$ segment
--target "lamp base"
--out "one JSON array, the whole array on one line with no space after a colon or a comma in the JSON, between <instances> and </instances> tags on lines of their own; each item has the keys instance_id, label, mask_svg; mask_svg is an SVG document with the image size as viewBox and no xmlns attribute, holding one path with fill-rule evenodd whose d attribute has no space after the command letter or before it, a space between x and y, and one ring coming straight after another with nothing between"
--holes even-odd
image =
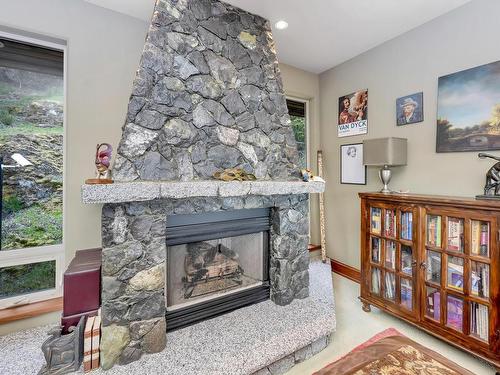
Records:
<instances>
[{"instance_id":1,"label":"lamp base","mask_svg":"<svg viewBox=\"0 0 500 375\"><path fill-rule=\"evenodd\" d=\"M384 185L380 193L388 194L392 192L391 191L388 187L388 183L390 182L392 175L391 176L391 171L387 165L383 165L385 166L379 171L379 176L381 180Z\"/></svg>"}]
</instances>

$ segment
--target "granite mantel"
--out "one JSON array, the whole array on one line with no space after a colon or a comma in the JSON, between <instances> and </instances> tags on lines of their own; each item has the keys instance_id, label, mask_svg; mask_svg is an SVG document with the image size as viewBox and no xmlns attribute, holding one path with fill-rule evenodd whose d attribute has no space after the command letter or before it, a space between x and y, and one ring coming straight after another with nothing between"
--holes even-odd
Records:
<instances>
[{"instance_id":1,"label":"granite mantel","mask_svg":"<svg viewBox=\"0 0 500 375\"><path fill-rule=\"evenodd\" d=\"M324 192L325 186L325 181L310 181L312 182L267 180L257 181L234 181L228 182L212 180L195 180L193 181L153 181L119 182L103 185L83 185L81 189L83 203L90 204L120 203L149 201L157 199L178 199L196 197L232 197L253 195L258 196L307 194Z\"/></svg>"}]
</instances>

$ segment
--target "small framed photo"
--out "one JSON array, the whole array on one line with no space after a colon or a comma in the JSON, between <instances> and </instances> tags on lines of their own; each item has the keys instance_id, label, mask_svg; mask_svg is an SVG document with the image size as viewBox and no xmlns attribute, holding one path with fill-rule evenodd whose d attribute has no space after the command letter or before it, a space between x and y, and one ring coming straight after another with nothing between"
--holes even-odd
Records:
<instances>
[{"instance_id":1,"label":"small framed photo","mask_svg":"<svg viewBox=\"0 0 500 375\"><path fill-rule=\"evenodd\" d=\"M366 167L363 163L363 143L358 143L354 144L340 145L340 184L347 184L366 185Z\"/></svg>"},{"instance_id":2,"label":"small framed photo","mask_svg":"<svg viewBox=\"0 0 500 375\"><path fill-rule=\"evenodd\" d=\"M397 125L399 126L416 123L424 121L423 112L423 92L405 96L397 99L396 102L396 107Z\"/></svg>"}]
</instances>

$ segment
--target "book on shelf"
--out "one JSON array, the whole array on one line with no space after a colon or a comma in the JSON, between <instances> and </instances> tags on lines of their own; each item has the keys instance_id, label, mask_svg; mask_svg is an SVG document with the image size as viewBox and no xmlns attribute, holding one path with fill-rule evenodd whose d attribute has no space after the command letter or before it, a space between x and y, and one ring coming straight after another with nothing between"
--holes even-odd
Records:
<instances>
[{"instance_id":1,"label":"book on shelf","mask_svg":"<svg viewBox=\"0 0 500 375\"><path fill-rule=\"evenodd\" d=\"M98 369L100 365L100 342L101 320L101 316L97 315L94 320L92 328L92 353L91 355L92 369Z\"/></svg>"},{"instance_id":2,"label":"book on shelf","mask_svg":"<svg viewBox=\"0 0 500 375\"><path fill-rule=\"evenodd\" d=\"M463 223L462 219L454 218L448 218L448 250L461 251L463 250Z\"/></svg>"},{"instance_id":3,"label":"book on shelf","mask_svg":"<svg viewBox=\"0 0 500 375\"><path fill-rule=\"evenodd\" d=\"M95 317L88 317L86 323L84 331L84 345L83 364L84 372L89 372L92 368L92 328L94 323Z\"/></svg>"}]
</instances>

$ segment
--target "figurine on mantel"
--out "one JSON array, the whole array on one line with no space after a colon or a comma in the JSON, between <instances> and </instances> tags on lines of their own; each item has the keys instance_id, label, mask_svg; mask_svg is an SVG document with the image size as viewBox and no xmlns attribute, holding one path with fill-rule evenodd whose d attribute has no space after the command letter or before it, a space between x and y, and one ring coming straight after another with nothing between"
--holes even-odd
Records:
<instances>
[{"instance_id":1,"label":"figurine on mantel","mask_svg":"<svg viewBox=\"0 0 500 375\"><path fill-rule=\"evenodd\" d=\"M114 182L111 178L111 171L110 166L112 155L112 146L107 143L103 143L96 146L95 162L96 170L96 178L88 179L84 182L87 184L110 184Z\"/></svg>"},{"instance_id":2,"label":"figurine on mantel","mask_svg":"<svg viewBox=\"0 0 500 375\"><path fill-rule=\"evenodd\" d=\"M213 174L213 177L216 179L228 182L229 181L252 181L256 180L255 175L247 172L241 168L229 168L222 171L218 171Z\"/></svg>"},{"instance_id":3,"label":"figurine on mantel","mask_svg":"<svg viewBox=\"0 0 500 375\"><path fill-rule=\"evenodd\" d=\"M500 158L490 154L483 153L479 153L478 157L482 159L489 158L495 160L496 162L488 171L486 175L486 181L484 189L484 195L480 195L476 196L476 199L500 199Z\"/></svg>"},{"instance_id":4,"label":"figurine on mantel","mask_svg":"<svg viewBox=\"0 0 500 375\"><path fill-rule=\"evenodd\" d=\"M321 177L317 176L314 176L311 170L309 169L302 169L301 172L301 174L303 181L308 182L313 181L317 181L324 182L324 181Z\"/></svg>"}]
</instances>

